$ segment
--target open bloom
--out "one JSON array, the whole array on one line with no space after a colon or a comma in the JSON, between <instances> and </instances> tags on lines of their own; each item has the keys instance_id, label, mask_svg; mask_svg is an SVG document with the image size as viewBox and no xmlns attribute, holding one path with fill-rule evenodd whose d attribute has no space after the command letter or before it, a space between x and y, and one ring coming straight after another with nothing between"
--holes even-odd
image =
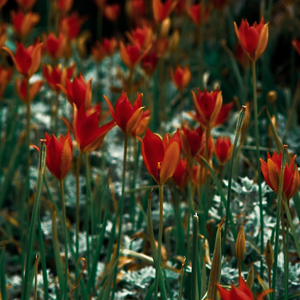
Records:
<instances>
[{"instance_id":1,"label":"open bloom","mask_svg":"<svg viewBox=\"0 0 300 300\"><path fill-rule=\"evenodd\" d=\"M154 0L152 1L153 15L155 22L160 23L161 23L170 15L172 11L175 7L178 1L168 0L164 2L163 2L159 0Z\"/></svg>"},{"instance_id":2,"label":"open bloom","mask_svg":"<svg viewBox=\"0 0 300 300\"><path fill-rule=\"evenodd\" d=\"M173 68L170 69L170 75L172 82L177 89L182 92L189 84L191 79L191 72L189 66L184 66L186 67L182 68L178 64L174 72Z\"/></svg>"},{"instance_id":3,"label":"open bloom","mask_svg":"<svg viewBox=\"0 0 300 300\"><path fill-rule=\"evenodd\" d=\"M24 14L22 11L17 11L19 12L12 11L11 14L12 23L15 34L21 38L25 38L39 21L40 21L40 17L38 13L28 12Z\"/></svg>"},{"instance_id":4,"label":"open bloom","mask_svg":"<svg viewBox=\"0 0 300 300\"><path fill-rule=\"evenodd\" d=\"M3 47L2 49L6 50L10 55L15 65L18 72L26 78L30 78L38 69L40 64L41 58L41 51L42 43L39 43L39 39L36 44L28 47L28 49L26 49L22 43L17 44L17 48L14 56L10 49L6 48L8 47Z\"/></svg>"},{"instance_id":5,"label":"open bloom","mask_svg":"<svg viewBox=\"0 0 300 300\"><path fill-rule=\"evenodd\" d=\"M53 60L57 60L63 57L64 54L66 50L67 45L67 41L66 37L62 34L61 34L57 37L54 33L50 32L46 37L46 34L43 34L43 53L46 52Z\"/></svg>"},{"instance_id":6,"label":"open bloom","mask_svg":"<svg viewBox=\"0 0 300 300\"><path fill-rule=\"evenodd\" d=\"M16 78L15 81L15 85L16 91L18 95L22 102L26 104L28 102L27 95L27 87L26 80L24 79ZM29 92L29 101L32 102L35 97L42 87L44 82L42 81L44 80L38 80L31 84L30 83Z\"/></svg>"},{"instance_id":7,"label":"open bloom","mask_svg":"<svg viewBox=\"0 0 300 300\"><path fill-rule=\"evenodd\" d=\"M190 112L188 113L192 119L198 122L205 127L209 127L212 128L224 123L227 119L231 110L233 107L233 103L229 103L222 106L223 102L221 91L217 90L209 93L206 89L203 93L199 88L198 90L197 96L192 90L192 94L195 107L196 113Z\"/></svg>"},{"instance_id":8,"label":"open bloom","mask_svg":"<svg viewBox=\"0 0 300 300\"><path fill-rule=\"evenodd\" d=\"M118 125L124 134L129 134L134 137L143 133L148 125L150 118L150 110L143 112L142 101L142 94L137 93L137 97L133 105L130 102L125 92L122 92L122 94L115 104L115 110L113 107L109 99L104 95L104 98L109 108L111 115Z\"/></svg>"},{"instance_id":9,"label":"open bloom","mask_svg":"<svg viewBox=\"0 0 300 300\"><path fill-rule=\"evenodd\" d=\"M6 69L4 66L0 66L0 99L3 95L3 94L13 75L13 68Z\"/></svg>"},{"instance_id":10,"label":"open bloom","mask_svg":"<svg viewBox=\"0 0 300 300\"><path fill-rule=\"evenodd\" d=\"M23 9L24 11L28 11L32 9L35 4L37 0L16 0L17 3L19 7Z\"/></svg>"},{"instance_id":11,"label":"open bloom","mask_svg":"<svg viewBox=\"0 0 300 300\"><path fill-rule=\"evenodd\" d=\"M224 164L230 160L232 155L233 149L233 145L231 142L230 137L223 137L219 136L216 141L214 149L215 155L221 164Z\"/></svg>"},{"instance_id":12,"label":"open bloom","mask_svg":"<svg viewBox=\"0 0 300 300\"><path fill-rule=\"evenodd\" d=\"M159 185L163 185L168 179L168 178L172 177L177 167L178 161L179 163L181 149L179 131L177 131L171 139L169 133L164 136L163 140L157 135L152 132L147 128L145 136L143 140L139 138L142 143L142 154L146 168L150 174L155 180Z\"/></svg>"},{"instance_id":13,"label":"open bloom","mask_svg":"<svg viewBox=\"0 0 300 300\"><path fill-rule=\"evenodd\" d=\"M295 38L294 38L292 42L292 44L294 48L300 56L300 41Z\"/></svg>"},{"instance_id":14,"label":"open bloom","mask_svg":"<svg viewBox=\"0 0 300 300\"><path fill-rule=\"evenodd\" d=\"M229 291L224 288L222 288L218 283L217 286L223 300L233 300L231 299L238 300L254 300L253 294L246 284L242 276L240 276L239 285L237 289L233 284L231 290ZM263 300L265 295L273 291L271 290L266 290L260 294L256 299L257 300Z\"/></svg>"},{"instance_id":15,"label":"open bloom","mask_svg":"<svg viewBox=\"0 0 300 300\"><path fill-rule=\"evenodd\" d=\"M182 190L183 189L187 186L190 176L190 170L186 159L183 159L181 158L173 175L173 180L178 187Z\"/></svg>"},{"instance_id":16,"label":"open bloom","mask_svg":"<svg viewBox=\"0 0 300 300\"><path fill-rule=\"evenodd\" d=\"M247 21L244 20L243 19L239 29L234 21L235 30L237 37L243 48L249 57L252 61L256 61L261 55L265 50L268 42L269 32L268 27L268 23L264 24L264 20L263 16L259 24L255 23L251 27Z\"/></svg>"},{"instance_id":17,"label":"open bloom","mask_svg":"<svg viewBox=\"0 0 300 300\"><path fill-rule=\"evenodd\" d=\"M281 171L282 155L282 151L279 155L275 152L273 152L272 158L268 152L267 155L267 162L260 158L261 166L261 170L265 179L267 183L274 192L278 195L279 185L279 180ZM296 155L294 155L290 162L290 165L286 164L284 169L283 188L283 192L288 201L298 191L299 185L299 174L298 169L296 164L295 166L295 161Z\"/></svg>"},{"instance_id":18,"label":"open bloom","mask_svg":"<svg viewBox=\"0 0 300 300\"><path fill-rule=\"evenodd\" d=\"M69 135L69 131L64 138L62 134L61 134L58 140L53 133L51 137L46 132L45 138L47 142L47 152L46 163L49 170L57 179L61 181L65 178L71 167L72 161L72 142L70 134Z\"/></svg>"}]
</instances>

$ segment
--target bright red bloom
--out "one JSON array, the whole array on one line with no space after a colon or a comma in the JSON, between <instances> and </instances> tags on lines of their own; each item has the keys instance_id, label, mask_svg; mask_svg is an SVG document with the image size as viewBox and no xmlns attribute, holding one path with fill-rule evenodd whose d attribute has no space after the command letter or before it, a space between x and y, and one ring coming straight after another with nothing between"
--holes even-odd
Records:
<instances>
[{"instance_id":1,"label":"bright red bloom","mask_svg":"<svg viewBox=\"0 0 300 300\"><path fill-rule=\"evenodd\" d=\"M295 37L292 42L292 44L294 48L297 52L300 56L300 41L298 41Z\"/></svg>"},{"instance_id":2,"label":"bright red bloom","mask_svg":"<svg viewBox=\"0 0 300 300\"><path fill-rule=\"evenodd\" d=\"M115 104L115 110L113 107L109 99L105 95L103 96L109 108L111 115L118 125L124 134L129 134L135 137L137 133L142 134L146 128L149 122L150 118L150 110L146 113L143 112L142 101L142 94L137 93L137 97L133 105L130 102L125 92L122 92L122 94ZM138 125L143 124L143 127Z\"/></svg>"},{"instance_id":3,"label":"bright red bloom","mask_svg":"<svg viewBox=\"0 0 300 300\"><path fill-rule=\"evenodd\" d=\"M37 0L16 0L17 3L19 7L25 11L28 11L32 9L35 4Z\"/></svg>"},{"instance_id":4,"label":"bright red bloom","mask_svg":"<svg viewBox=\"0 0 300 300\"><path fill-rule=\"evenodd\" d=\"M29 12L24 14L22 11L17 11L19 12L12 11L11 14L12 23L15 34L21 38L25 38L39 21L40 21L40 17L38 13Z\"/></svg>"},{"instance_id":5,"label":"bright red bloom","mask_svg":"<svg viewBox=\"0 0 300 300\"><path fill-rule=\"evenodd\" d=\"M17 44L17 48L14 56L10 49L6 48L8 47L3 47L2 49L6 50L10 55L16 67L17 71L21 74L26 78L30 78L38 69L40 64L41 58L41 51L42 43L39 43L39 39L36 44L33 46L29 46L27 50L22 43Z\"/></svg>"},{"instance_id":6,"label":"bright red bloom","mask_svg":"<svg viewBox=\"0 0 300 300\"><path fill-rule=\"evenodd\" d=\"M73 0L59 0L58 3L58 9L64 14L68 13L71 9L73 4Z\"/></svg>"},{"instance_id":7,"label":"bright red bloom","mask_svg":"<svg viewBox=\"0 0 300 300\"><path fill-rule=\"evenodd\" d=\"M168 0L163 3L162 1L158 0L153 0L152 3L153 15L155 22L160 23L161 23L170 15L172 11L175 7L178 1Z\"/></svg>"},{"instance_id":8,"label":"bright red bloom","mask_svg":"<svg viewBox=\"0 0 300 300\"><path fill-rule=\"evenodd\" d=\"M163 185L168 179L168 178L172 177L177 167L178 161L179 163L181 149L179 131L177 131L171 139L169 135L170 134L166 134L163 140L157 135L152 132L147 128L145 136L143 140L139 138L142 143L142 154L146 168L150 174L155 180L159 185Z\"/></svg>"},{"instance_id":9,"label":"bright red bloom","mask_svg":"<svg viewBox=\"0 0 300 300\"><path fill-rule=\"evenodd\" d=\"M22 102L26 104L28 100L27 97L27 90L26 81L24 78L20 80L21 79L17 78L15 80L15 85L16 91L18 95ZM29 94L30 98L30 102L32 102L35 97L42 87L44 83L43 80L38 80L31 84L30 83Z\"/></svg>"},{"instance_id":10,"label":"bright red bloom","mask_svg":"<svg viewBox=\"0 0 300 300\"><path fill-rule=\"evenodd\" d=\"M173 175L173 180L175 183L181 190L184 189L187 185L189 181L190 175L190 170L186 159L183 159L181 158Z\"/></svg>"},{"instance_id":11,"label":"bright red bloom","mask_svg":"<svg viewBox=\"0 0 300 300\"><path fill-rule=\"evenodd\" d=\"M221 164L224 164L230 160L232 155L233 149L233 145L231 142L230 137L227 137L227 139L224 137L219 136L216 141L214 150L216 158L218 159Z\"/></svg>"},{"instance_id":12,"label":"bright red bloom","mask_svg":"<svg viewBox=\"0 0 300 300\"><path fill-rule=\"evenodd\" d=\"M268 41L269 34L268 29L268 23L264 25L264 20L263 16L259 24L255 23L250 27L248 22L243 20L239 29L234 21L235 31L238 39L247 54L252 61L256 61L261 55L265 51Z\"/></svg>"},{"instance_id":13,"label":"bright red bloom","mask_svg":"<svg viewBox=\"0 0 300 300\"><path fill-rule=\"evenodd\" d=\"M146 54L147 53L149 49L147 49L143 52L141 54L141 48L139 44L137 43L130 45L125 46L123 42L121 40L120 45L120 55L123 62L129 69L133 69L141 60Z\"/></svg>"},{"instance_id":14,"label":"bright red bloom","mask_svg":"<svg viewBox=\"0 0 300 300\"><path fill-rule=\"evenodd\" d=\"M245 70L249 65L250 61L248 56L246 52L244 50L240 43L238 42L235 48L235 55L236 59L243 67Z\"/></svg>"},{"instance_id":15,"label":"bright red bloom","mask_svg":"<svg viewBox=\"0 0 300 300\"><path fill-rule=\"evenodd\" d=\"M8 0L0 0L0 9L2 9L4 7Z\"/></svg>"},{"instance_id":16,"label":"bright red bloom","mask_svg":"<svg viewBox=\"0 0 300 300\"><path fill-rule=\"evenodd\" d=\"M45 138L47 142L47 152L46 163L49 170L57 179L61 181L64 180L71 167L72 163L72 140L69 131L64 138L62 134L61 134L58 140L53 133L51 137L46 132Z\"/></svg>"},{"instance_id":17,"label":"bright red bloom","mask_svg":"<svg viewBox=\"0 0 300 300\"><path fill-rule=\"evenodd\" d=\"M143 57L141 61L141 65L143 69L148 76L152 76L154 73L157 67L158 63L159 56L158 55L155 51L151 51L151 52L147 54Z\"/></svg>"},{"instance_id":18,"label":"bright red bloom","mask_svg":"<svg viewBox=\"0 0 300 300\"><path fill-rule=\"evenodd\" d=\"M46 37L46 34L43 34L43 52L47 52L47 53L53 60L57 60L63 57L64 54L66 50L67 45L67 41L66 37L62 34L60 34L58 38L53 32L50 32Z\"/></svg>"},{"instance_id":19,"label":"bright red bloom","mask_svg":"<svg viewBox=\"0 0 300 300\"><path fill-rule=\"evenodd\" d=\"M222 288L218 283L217 286L223 300L254 300L253 294L246 284L242 277L240 275L239 286L237 289L233 284L231 290L232 291L229 291L224 288ZM273 291L274 290L266 290L260 294L256 299L257 300L263 300L265 295Z\"/></svg>"},{"instance_id":20,"label":"bright red bloom","mask_svg":"<svg viewBox=\"0 0 300 300\"><path fill-rule=\"evenodd\" d=\"M86 111L89 107L92 99L92 94L91 85L92 79L91 79L86 83L82 75L80 73L79 78L75 76L72 83L67 77L66 80L66 88L62 85L61 84L57 85L61 88L71 106L76 105L76 106L79 110L83 103Z\"/></svg>"},{"instance_id":21,"label":"bright red bloom","mask_svg":"<svg viewBox=\"0 0 300 300\"><path fill-rule=\"evenodd\" d=\"M82 24L85 22L85 19L79 17L78 14L74 14L70 16L62 19L61 18L60 25L60 32L71 40L77 37L80 32Z\"/></svg>"},{"instance_id":22,"label":"bright red bloom","mask_svg":"<svg viewBox=\"0 0 300 300\"><path fill-rule=\"evenodd\" d=\"M104 10L104 15L106 19L112 22L116 22L118 19L120 15L121 11L121 6L118 4L112 4L108 5L105 5Z\"/></svg>"},{"instance_id":23,"label":"bright red bloom","mask_svg":"<svg viewBox=\"0 0 300 300\"><path fill-rule=\"evenodd\" d=\"M74 110L73 121L73 130L74 136L79 148L80 152L83 153L94 151L98 149L102 143L107 133L116 125L114 120L100 127L99 126L99 118L101 111L99 104L85 110L84 103L78 110L76 106L77 105L73 105Z\"/></svg>"},{"instance_id":24,"label":"bright red bloom","mask_svg":"<svg viewBox=\"0 0 300 300\"><path fill-rule=\"evenodd\" d=\"M0 98L2 97L5 90L7 86L11 80L13 75L13 68L6 69L4 66L0 66Z\"/></svg>"},{"instance_id":25,"label":"bright red bloom","mask_svg":"<svg viewBox=\"0 0 300 300\"><path fill-rule=\"evenodd\" d=\"M267 155L267 162L260 158L261 166L261 170L265 179L267 183L274 192L278 195L279 185L279 180L281 171L282 155L282 150L279 155L275 152L273 152L272 158L268 152ZM298 190L299 186L299 173L297 165L295 165L295 161L296 155L294 155L290 162L290 165L286 164L284 171L283 188L283 192L287 200L291 199Z\"/></svg>"},{"instance_id":26,"label":"bright red bloom","mask_svg":"<svg viewBox=\"0 0 300 300\"><path fill-rule=\"evenodd\" d=\"M206 6L201 2L200 3L191 5L186 7L188 13L191 19L196 26L199 26L200 24L201 23L206 22L209 16L210 12ZM202 14L201 9L203 9L204 7L203 16L204 20L200 20L200 14Z\"/></svg>"},{"instance_id":27,"label":"bright red bloom","mask_svg":"<svg viewBox=\"0 0 300 300\"><path fill-rule=\"evenodd\" d=\"M74 73L75 65L73 65L68 68L62 68L61 64L55 67L53 67L49 64L45 65L45 63L42 68L42 71L45 78L49 87L54 91L57 93L59 93L61 89L58 85L59 84L64 87L66 86L66 79L70 79Z\"/></svg>"},{"instance_id":28,"label":"bright red bloom","mask_svg":"<svg viewBox=\"0 0 300 300\"><path fill-rule=\"evenodd\" d=\"M153 33L152 29L145 24L144 23L142 27L138 27L134 30L132 30L131 34L127 32L127 36L132 43L137 43L139 44L141 48L147 48L147 47L153 40Z\"/></svg>"},{"instance_id":29,"label":"bright red bloom","mask_svg":"<svg viewBox=\"0 0 300 300\"><path fill-rule=\"evenodd\" d=\"M177 89L182 92L189 84L191 79L191 72L189 66L186 66L183 68L179 65L176 66L175 73L172 67L170 70L170 75L172 82Z\"/></svg>"}]
</instances>

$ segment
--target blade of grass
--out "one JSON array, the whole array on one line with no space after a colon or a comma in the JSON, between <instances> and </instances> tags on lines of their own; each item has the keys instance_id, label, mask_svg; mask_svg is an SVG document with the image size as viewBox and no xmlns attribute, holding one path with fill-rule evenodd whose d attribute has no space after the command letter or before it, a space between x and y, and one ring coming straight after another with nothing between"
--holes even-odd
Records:
<instances>
[{"instance_id":1,"label":"blade of grass","mask_svg":"<svg viewBox=\"0 0 300 300\"><path fill-rule=\"evenodd\" d=\"M2 300L6 300L7 299L6 286L6 282L4 266L5 248L6 247L3 247L1 252L0 261L0 282L1 290Z\"/></svg>"}]
</instances>

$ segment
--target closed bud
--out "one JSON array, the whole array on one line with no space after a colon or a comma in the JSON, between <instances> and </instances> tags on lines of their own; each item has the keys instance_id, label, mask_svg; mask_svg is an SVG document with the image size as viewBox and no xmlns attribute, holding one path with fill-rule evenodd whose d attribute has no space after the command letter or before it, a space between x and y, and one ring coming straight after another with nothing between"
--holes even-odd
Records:
<instances>
[{"instance_id":1,"label":"closed bud","mask_svg":"<svg viewBox=\"0 0 300 300\"><path fill-rule=\"evenodd\" d=\"M271 118L272 125L275 130L277 126L276 123L277 123L276 121L276 117L274 114ZM273 138L273 133L272 129L271 124L269 124L268 129L268 134L271 139Z\"/></svg>"},{"instance_id":2,"label":"closed bud","mask_svg":"<svg viewBox=\"0 0 300 300\"><path fill-rule=\"evenodd\" d=\"M269 269L272 269L273 264L274 260L274 254L272 246L270 240L268 239L266 247L265 255L266 261L266 263Z\"/></svg>"},{"instance_id":3,"label":"closed bud","mask_svg":"<svg viewBox=\"0 0 300 300\"><path fill-rule=\"evenodd\" d=\"M273 104L276 102L277 98L277 92L273 90L272 90L268 92L267 97L268 101Z\"/></svg>"},{"instance_id":4,"label":"closed bud","mask_svg":"<svg viewBox=\"0 0 300 300\"><path fill-rule=\"evenodd\" d=\"M247 275L247 279L246 284L250 290L251 289L252 289L254 282L254 277L255 279L254 272L254 263L252 263L252 264Z\"/></svg>"},{"instance_id":5,"label":"closed bud","mask_svg":"<svg viewBox=\"0 0 300 300\"><path fill-rule=\"evenodd\" d=\"M176 50L179 42L180 36L179 31L177 30L175 30L171 36L169 40L169 49L168 49L170 54L173 54Z\"/></svg>"},{"instance_id":6,"label":"closed bud","mask_svg":"<svg viewBox=\"0 0 300 300\"><path fill-rule=\"evenodd\" d=\"M161 29L160 36L164 38L167 37L168 37L170 28L171 26L171 20L170 18L166 18L162 23L161 25Z\"/></svg>"},{"instance_id":7,"label":"closed bud","mask_svg":"<svg viewBox=\"0 0 300 300\"><path fill-rule=\"evenodd\" d=\"M245 245L246 247L245 239L245 235L244 230L242 225L238 234L235 246L235 249L236 255L238 262L241 262L243 258L245 251Z\"/></svg>"}]
</instances>

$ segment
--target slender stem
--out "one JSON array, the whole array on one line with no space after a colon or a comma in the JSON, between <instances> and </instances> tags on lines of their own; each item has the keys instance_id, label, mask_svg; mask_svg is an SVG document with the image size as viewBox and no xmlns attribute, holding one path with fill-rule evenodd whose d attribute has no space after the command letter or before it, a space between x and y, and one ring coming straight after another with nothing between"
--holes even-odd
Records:
<instances>
[{"instance_id":1,"label":"slender stem","mask_svg":"<svg viewBox=\"0 0 300 300\"><path fill-rule=\"evenodd\" d=\"M118 240L117 244L116 261L118 261L120 254L120 247L122 231L123 207L124 208L125 188L126 171L127 157L128 140L128 136L129 135L125 134L124 145L123 168L122 175L122 191L121 198L119 204L120 209L119 212L119 225ZM114 275L112 296L111 300L114 300L114 296L116 287L116 279L117 275L118 265L116 264Z\"/></svg>"},{"instance_id":2,"label":"slender stem","mask_svg":"<svg viewBox=\"0 0 300 300\"><path fill-rule=\"evenodd\" d=\"M259 187L259 196L260 216L260 220L261 238L260 249L261 253L260 262L260 277L263 278L264 265L263 264L264 239L264 231L263 210L262 197L261 176L261 171L260 162L259 157L260 159L259 141L258 120L257 94L256 79L256 70L255 61L253 61L252 64L252 73L253 89L254 111L255 132L256 154L257 166L258 178L257 183Z\"/></svg>"},{"instance_id":3,"label":"slender stem","mask_svg":"<svg viewBox=\"0 0 300 300\"><path fill-rule=\"evenodd\" d=\"M138 163L138 158L139 160L138 154L138 150L137 139L134 139L133 144L133 164L134 164L133 168L133 172L131 185L131 189L135 189L136 184L136 180ZM132 193L130 199L130 211L131 215L130 215L132 226L132 232L134 232L135 220L135 212L136 214L135 207L135 197L134 193Z\"/></svg>"},{"instance_id":4,"label":"slender stem","mask_svg":"<svg viewBox=\"0 0 300 300\"><path fill-rule=\"evenodd\" d=\"M131 94L133 82L134 68L130 68L128 80L128 88L127 86L128 98Z\"/></svg>"},{"instance_id":5,"label":"slender stem","mask_svg":"<svg viewBox=\"0 0 300 300\"><path fill-rule=\"evenodd\" d=\"M282 202L281 204L281 210L280 208L281 214L282 232L283 243L284 261L284 300L288 300L288 277L289 279L288 272L289 274L288 267L288 260L287 243L285 231L284 212L284 208Z\"/></svg>"},{"instance_id":6,"label":"slender stem","mask_svg":"<svg viewBox=\"0 0 300 300\"><path fill-rule=\"evenodd\" d=\"M65 200L64 189L63 179L59 181L60 187L60 191L62 207L62 221L64 233L65 251L65 283L64 287L65 289L63 292L64 299L67 300L68 296L67 292L68 280L68 239L67 228Z\"/></svg>"},{"instance_id":7,"label":"slender stem","mask_svg":"<svg viewBox=\"0 0 300 300\"><path fill-rule=\"evenodd\" d=\"M192 300L196 300L197 298L197 266L198 246L198 217L196 213L193 218L193 248L192 267Z\"/></svg>"}]
</instances>

